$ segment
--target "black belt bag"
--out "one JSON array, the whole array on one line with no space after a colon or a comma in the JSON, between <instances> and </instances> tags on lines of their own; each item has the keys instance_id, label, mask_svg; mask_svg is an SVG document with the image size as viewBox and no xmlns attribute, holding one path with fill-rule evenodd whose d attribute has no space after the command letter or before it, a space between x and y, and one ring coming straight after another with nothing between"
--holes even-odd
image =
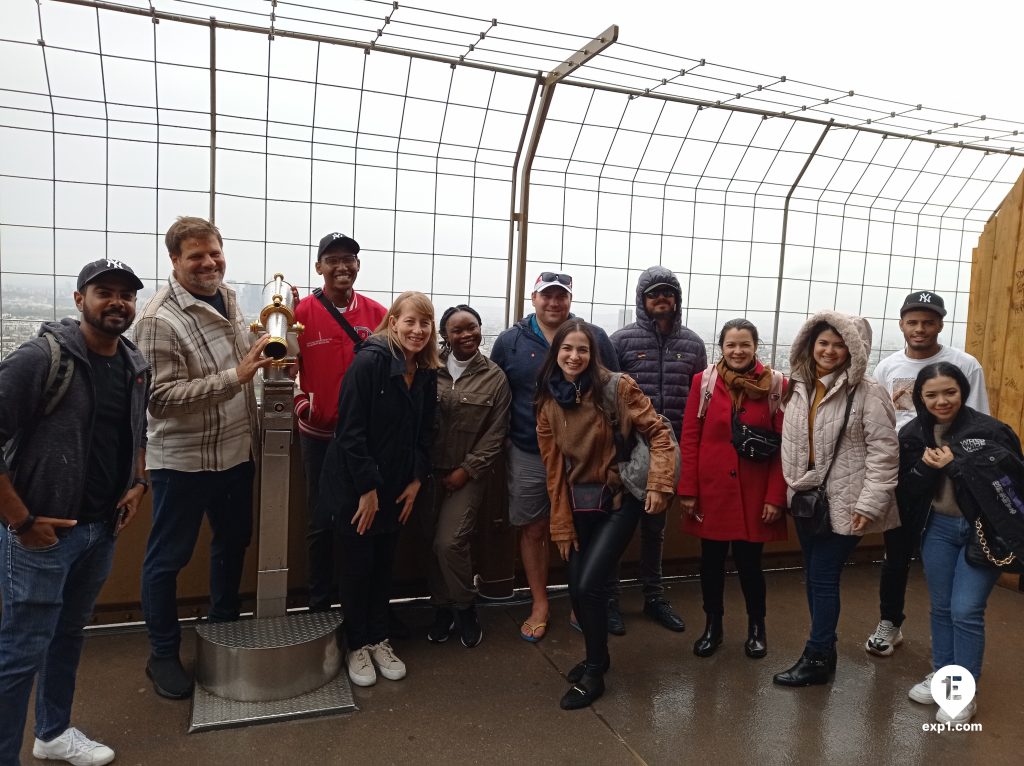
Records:
<instances>
[{"instance_id":1,"label":"black belt bag","mask_svg":"<svg viewBox=\"0 0 1024 766\"><path fill-rule=\"evenodd\" d=\"M774 431L751 426L740 422L738 412L734 408L732 418L732 443L739 456L751 461L760 463L767 462L773 458L781 445L781 435Z\"/></svg>"},{"instance_id":2,"label":"black belt bag","mask_svg":"<svg viewBox=\"0 0 1024 766\"><path fill-rule=\"evenodd\" d=\"M573 512L591 512L610 513L613 507L614 494L609 486L603 483L581 483L569 485L569 493L570 505Z\"/></svg>"}]
</instances>

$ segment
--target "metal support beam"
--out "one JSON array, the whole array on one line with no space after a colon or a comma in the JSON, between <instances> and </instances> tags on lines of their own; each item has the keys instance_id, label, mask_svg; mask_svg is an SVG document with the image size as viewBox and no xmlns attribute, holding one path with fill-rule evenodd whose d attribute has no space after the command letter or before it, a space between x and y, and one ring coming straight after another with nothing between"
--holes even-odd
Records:
<instances>
[{"instance_id":1,"label":"metal support beam","mask_svg":"<svg viewBox=\"0 0 1024 766\"><path fill-rule=\"evenodd\" d=\"M540 103L534 123L523 167L520 195L520 206L518 214L513 214L513 218L518 220L520 232L517 261L517 274L513 312L513 319L522 319L525 295L529 213L530 179L537 150L556 84L603 51L617 40L619 29L617 25L612 25L601 34L563 62L544 77Z\"/></svg>"},{"instance_id":2,"label":"metal support beam","mask_svg":"<svg viewBox=\"0 0 1024 766\"><path fill-rule=\"evenodd\" d=\"M507 272L505 298L505 305L503 317L504 321L508 322L513 318L510 309L511 296L513 291L513 254L515 250L515 230L518 217L516 212L517 190L517 185L519 173L519 165L538 91L541 85L541 78L537 77L530 97L528 108L524 117L523 127L517 148L511 174L511 185L509 207L509 226L507 260Z\"/></svg>"},{"instance_id":3,"label":"metal support beam","mask_svg":"<svg viewBox=\"0 0 1024 766\"><path fill-rule=\"evenodd\" d=\"M217 130L216 61L216 31L217 23L215 17L210 17L210 60L209 64L210 76L210 182L209 219L211 223L215 223L216 166L217 140Z\"/></svg>"},{"instance_id":4,"label":"metal support beam","mask_svg":"<svg viewBox=\"0 0 1024 766\"><path fill-rule=\"evenodd\" d=\"M777 290L773 328L770 366L775 370L777 353L779 324L781 311L781 300L785 262L789 209L792 196L832 126L832 121L830 121L809 154L805 162L786 196L784 205Z\"/></svg>"}]
</instances>

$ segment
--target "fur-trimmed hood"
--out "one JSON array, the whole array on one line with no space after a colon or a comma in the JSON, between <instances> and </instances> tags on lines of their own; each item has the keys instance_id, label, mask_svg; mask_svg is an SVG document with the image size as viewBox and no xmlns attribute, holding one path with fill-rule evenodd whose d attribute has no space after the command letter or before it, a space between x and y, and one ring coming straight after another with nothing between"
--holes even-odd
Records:
<instances>
[{"instance_id":1,"label":"fur-trimmed hood","mask_svg":"<svg viewBox=\"0 0 1024 766\"><path fill-rule=\"evenodd\" d=\"M821 322L826 322L834 328L843 339L850 353L850 364L846 374L851 387L858 385L863 379L866 373L872 342L872 329L867 320L860 316L829 310L822 310L813 315L804 323L791 345L790 364L794 379L801 380L799 371L801 363L805 360L806 347L810 340L810 336L814 326Z\"/></svg>"}]
</instances>

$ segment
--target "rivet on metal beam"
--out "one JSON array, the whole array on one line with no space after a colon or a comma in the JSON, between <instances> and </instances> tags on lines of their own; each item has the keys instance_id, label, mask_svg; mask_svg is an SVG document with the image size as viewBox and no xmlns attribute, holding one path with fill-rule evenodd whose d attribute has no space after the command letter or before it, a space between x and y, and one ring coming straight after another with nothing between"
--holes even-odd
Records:
<instances>
[{"instance_id":1,"label":"rivet on metal beam","mask_svg":"<svg viewBox=\"0 0 1024 766\"><path fill-rule=\"evenodd\" d=\"M848 91L848 97L853 97L855 94L856 93L852 90Z\"/></svg>"},{"instance_id":2,"label":"rivet on metal beam","mask_svg":"<svg viewBox=\"0 0 1024 766\"><path fill-rule=\"evenodd\" d=\"M979 119L982 121L984 121L986 119L986 115L981 115Z\"/></svg>"},{"instance_id":3,"label":"rivet on metal beam","mask_svg":"<svg viewBox=\"0 0 1024 766\"><path fill-rule=\"evenodd\" d=\"M954 123L952 126L954 129L959 128L959 123Z\"/></svg>"},{"instance_id":4,"label":"rivet on metal beam","mask_svg":"<svg viewBox=\"0 0 1024 766\"><path fill-rule=\"evenodd\" d=\"M823 103L826 105L827 105L830 103L830 99L829 98L825 98Z\"/></svg>"},{"instance_id":5,"label":"rivet on metal beam","mask_svg":"<svg viewBox=\"0 0 1024 766\"><path fill-rule=\"evenodd\" d=\"M780 77L780 81L781 83L785 83L787 81L787 77L784 75Z\"/></svg>"},{"instance_id":6,"label":"rivet on metal beam","mask_svg":"<svg viewBox=\"0 0 1024 766\"><path fill-rule=\"evenodd\" d=\"M896 113L894 111L890 112L890 118L894 118L896 117Z\"/></svg>"},{"instance_id":7,"label":"rivet on metal beam","mask_svg":"<svg viewBox=\"0 0 1024 766\"><path fill-rule=\"evenodd\" d=\"M498 24L498 22L496 18L492 18L492 19L491 23L492 27L496 27Z\"/></svg>"},{"instance_id":8,"label":"rivet on metal beam","mask_svg":"<svg viewBox=\"0 0 1024 766\"><path fill-rule=\"evenodd\" d=\"M763 89L763 85L759 84L756 88L757 91L762 91Z\"/></svg>"},{"instance_id":9,"label":"rivet on metal beam","mask_svg":"<svg viewBox=\"0 0 1024 766\"><path fill-rule=\"evenodd\" d=\"M921 110L922 108L922 104L919 104L915 106L917 110Z\"/></svg>"}]
</instances>

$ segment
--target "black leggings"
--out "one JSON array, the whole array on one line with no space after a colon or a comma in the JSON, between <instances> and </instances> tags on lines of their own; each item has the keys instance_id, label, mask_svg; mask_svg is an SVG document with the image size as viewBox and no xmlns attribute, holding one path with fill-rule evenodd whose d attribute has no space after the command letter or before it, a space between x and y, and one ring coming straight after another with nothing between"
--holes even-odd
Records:
<instances>
[{"instance_id":1,"label":"black leggings","mask_svg":"<svg viewBox=\"0 0 1024 766\"><path fill-rule=\"evenodd\" d=\"M636 529L639 520L644 511L641 501L624 492L623 507L608 514L597 512L581 512L572 514L580 551L570 551L568 571L570 597L575 614L584 635L588 670L601 671L608 657L607 620L608 580L618 563Z\"/></svg>"},{"instance_id":2,"label":"black leggings","mask_svg":"<svg viewBox=\"0 0 1024 766\"><path fill-rule=\"evenodd\" d=\"M349 650L355 651L364 646L376 644L388 638L388 611L393 567L399 532L358 535L347 531L337 533L335 537L339 575L339 593L344 615L343 629Z\"/></svg>"},{"instance_id":3,"label":"black leggings","mask_svg":"<svg viewBox=\"0 0 1024 766\"><path fill-rule=\"evenodd\" d=\"M748 615L752 619L763 620L765 616L766 588L761 563L763 543L736 540L732 542L701 539L700 572L704 612L709 615L723 615L724 610L725 562L731 544Z\"/></svg>"}]
</instances>

